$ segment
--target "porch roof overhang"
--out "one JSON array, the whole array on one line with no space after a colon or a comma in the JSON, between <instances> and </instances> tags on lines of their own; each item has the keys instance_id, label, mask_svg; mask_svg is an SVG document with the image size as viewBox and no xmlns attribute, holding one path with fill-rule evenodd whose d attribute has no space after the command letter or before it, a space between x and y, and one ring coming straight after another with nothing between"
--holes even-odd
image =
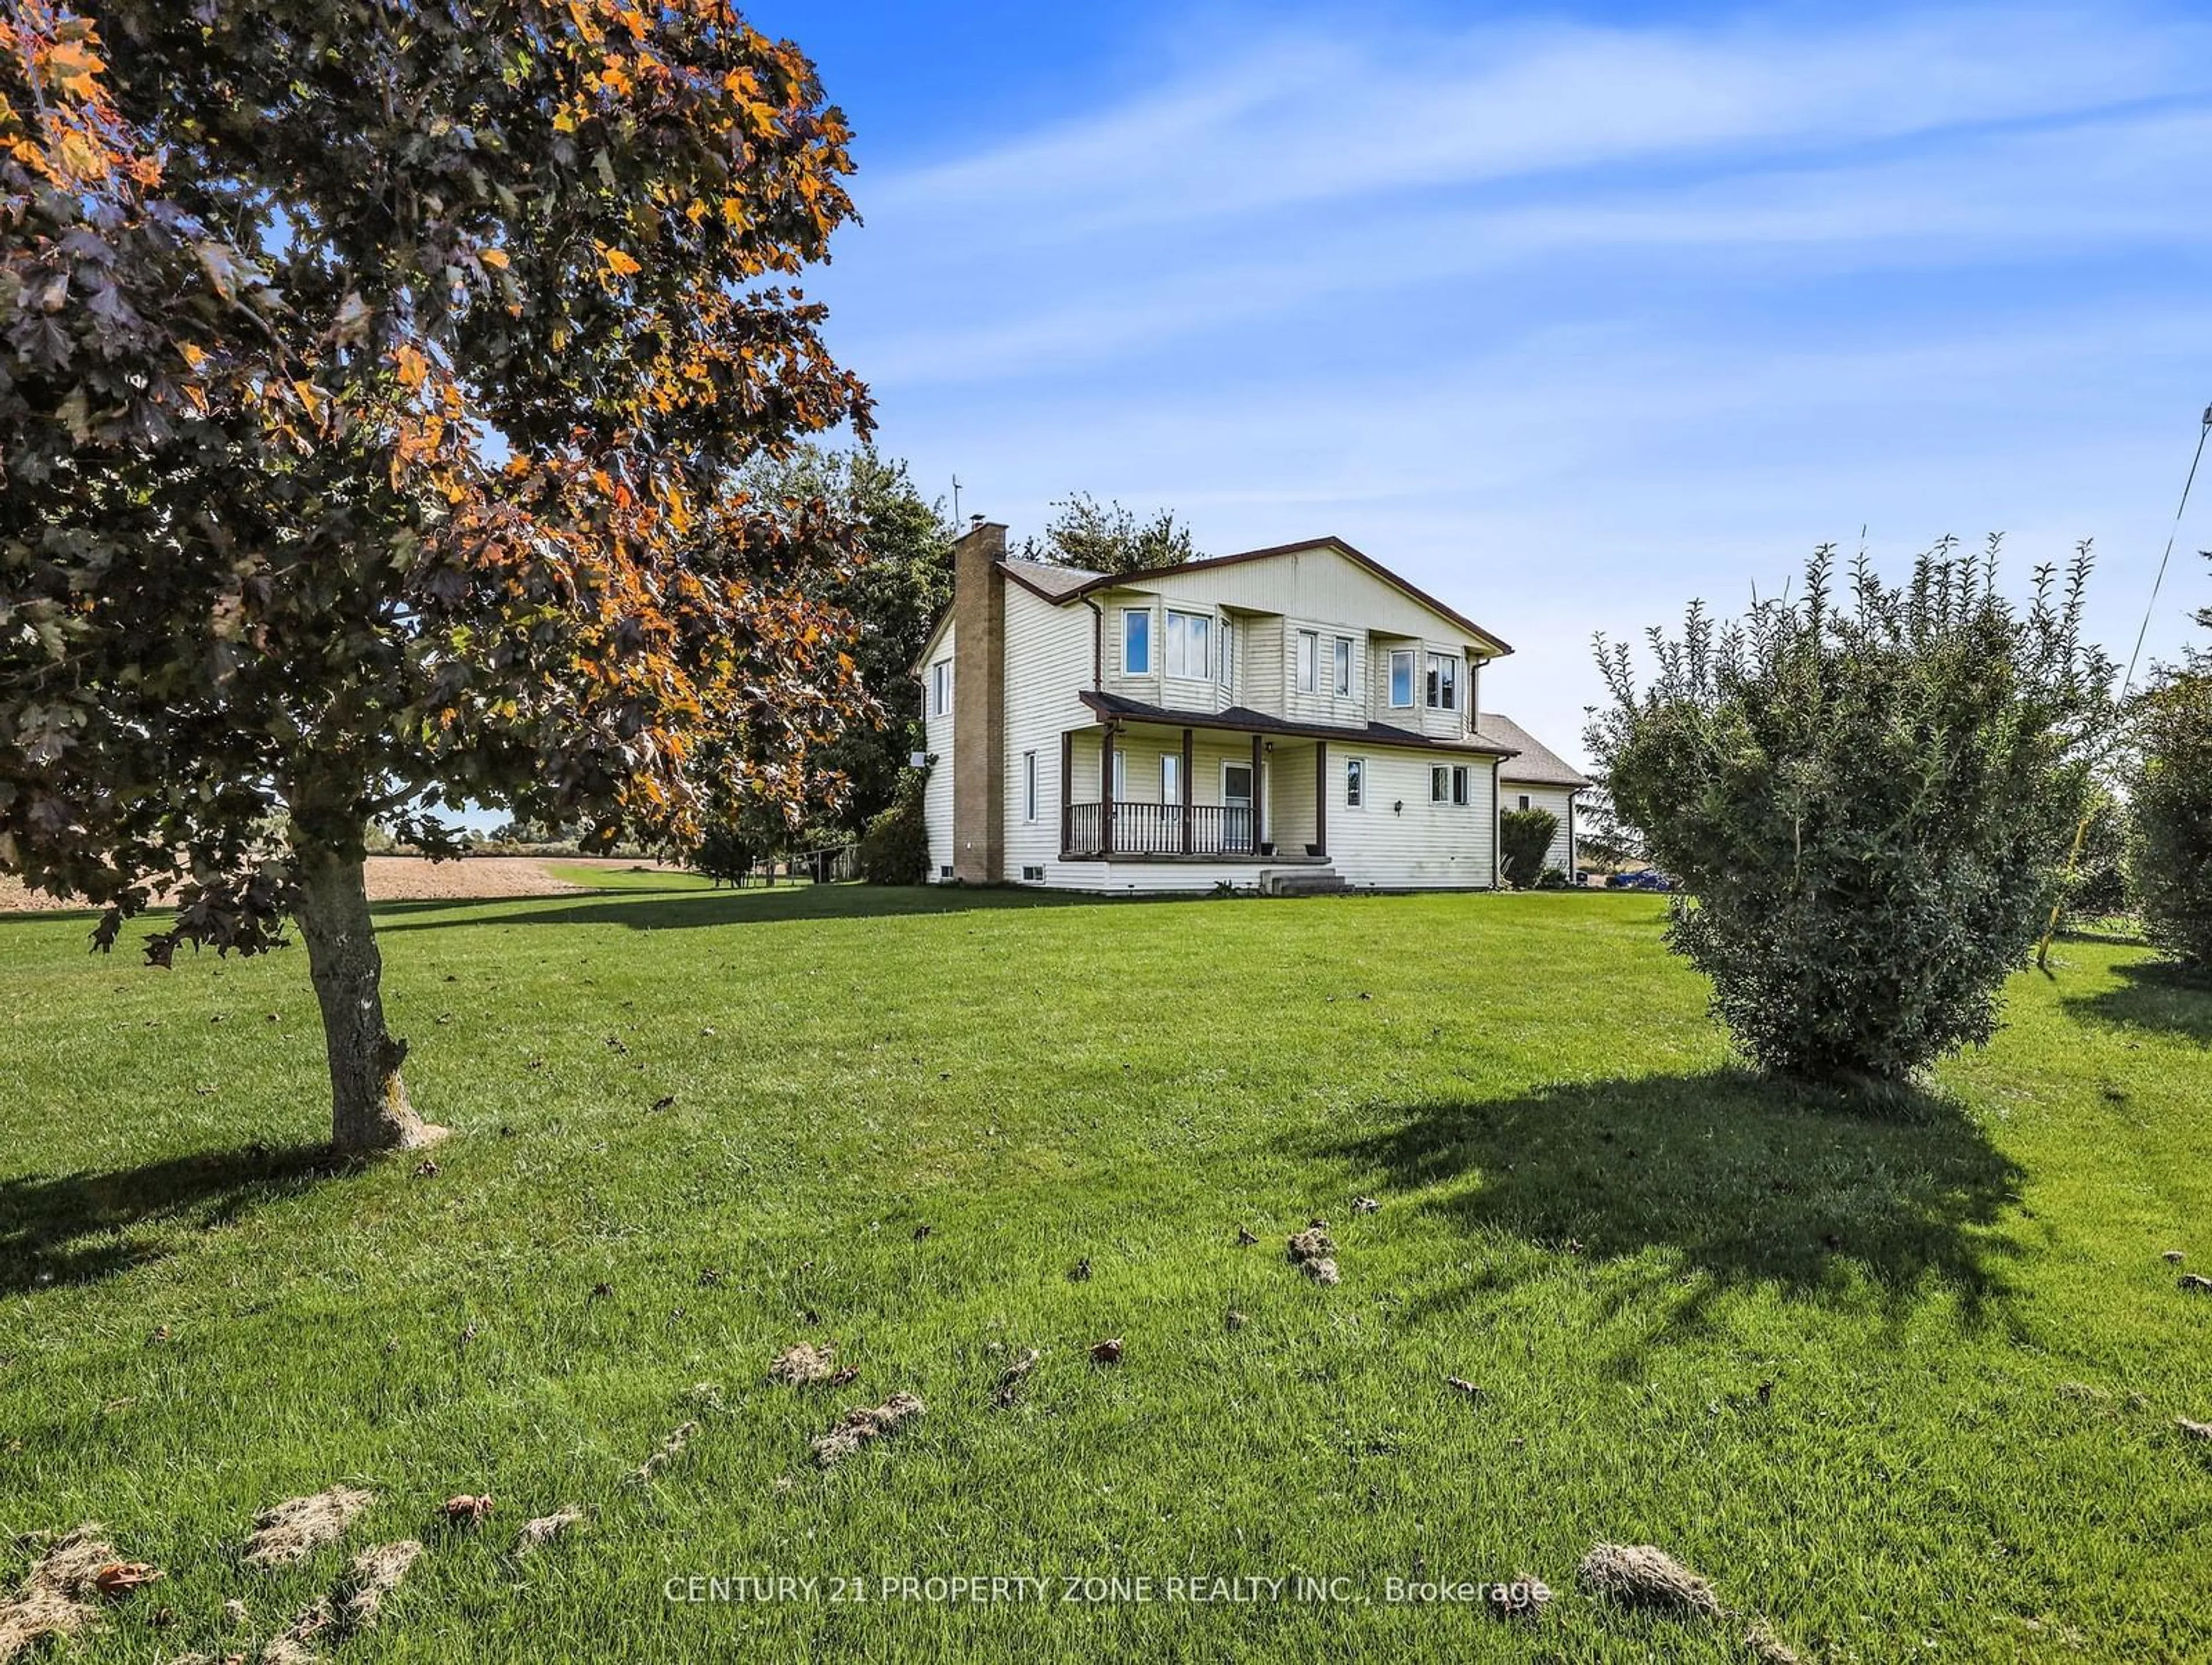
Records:
<instances>
[{"instance_id":1,"label":"porch roof overhang","mask_svg":"<svg viewBox=\"0 0 2212 1665\"><path fill-rule=\"evenodd\" d=\"M1374 721L1360 726L1300 723L1238 706L1208 714L1156 706L1101 690L1083 690L1079 696L1083 703L1105 720L1218 730L1355 744L1503 758L1519 755L1514 749L1476 739L1445 740Z\"/></svg>"}]
</instances>

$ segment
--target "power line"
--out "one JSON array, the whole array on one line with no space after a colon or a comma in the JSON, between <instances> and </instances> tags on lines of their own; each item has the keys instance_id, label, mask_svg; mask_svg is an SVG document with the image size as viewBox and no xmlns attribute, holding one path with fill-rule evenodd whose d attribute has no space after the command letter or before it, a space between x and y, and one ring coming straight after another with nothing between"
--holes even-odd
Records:
<instances>
[{"instance_id":1,"label":"power line","mask_svg":"<svg viewBox=\"0 0 2212 1665\"><path fill-rule=\"evenodd\" d=\"M2206 407L2195 453L2182 489L2172 526L2169 533L2123 684L2120 697L2124 700L2131 688L2142 647L2194 481L2209 436L2212 436L2212 406Z\"/></svg>"}]
</instances>

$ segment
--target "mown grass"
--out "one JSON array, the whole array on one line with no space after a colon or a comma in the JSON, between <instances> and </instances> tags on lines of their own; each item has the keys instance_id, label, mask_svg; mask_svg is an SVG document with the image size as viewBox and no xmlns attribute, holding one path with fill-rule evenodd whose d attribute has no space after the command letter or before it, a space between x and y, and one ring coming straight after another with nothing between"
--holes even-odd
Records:
<instances>
[{"instance_id":1,"label":"mown grass","mask_svg":"<svg viewBox=\"0 0 2212 1665\"><path fill-rule=\"evenodd\" d=\"M1614 1613L1570 1589L1575 1561L1598 1538L1662 1543L1804 1650L1835 1660L2193 1660L2212 1656L2212 1451L2174 1428L2212 1415L2212 1298L2180 1292L2164 1249L2212 1261L2212 997L2117 942L2063 942L2054 978L2018 978L1997 1042L1947 1066L1926 1102L1875 1118L1733 1072L1695 980L1663 952L1660 900L1591 895L1120 904L843 888L729 893L617 872L594 896L382 910L389 988L417 1103L457 1131L423 1178L406 1161L334 1175L316 1164L327 1090L300 954L151 972L82 954L83 920L0 919L0 1530L98 1521L170 1578L118 1608L84 1656L152 1661L224 1643L217 1609L242 1597L264 1637L332 1582L341 1553L272 1573L236 1559L256 1509L346 1479L381 1497L350 1543L421 1534L431 1552L346 1659L1739 1660L1744 1619L1697 1625ZM1389 1603L1385 1579L1507 1580L1529 1571L1561 1592L1534 1632L1450 1604ZM840 1410L904 1389L927 1401L921 1421L827 1474L807 1449ZM1051 1578L1050 1601L964 1606L878 1599L879 1578L953 1574ZM1161 1599L1170 1577L1337 1579L1341 1600L1210 1606ZM665 1582L690 1575L820 1577L813 1601L672 1603ZM834 1390L769 1388L769 1358L799 1340L832 1341L860 1379ZM1338 1240L1342 1286L1316 1288L1285 1261L1284 1238L1317 1214ZM520 1521L571 1502L592 1511L582 1534L520 1563L507 1553ZM1066 1576L1153 1579L1153 1600L1061 1603ZM447 1494L490 1491L500 1513L473 1538L433 1523ZM1018 1405L991 1404L1007 1349L1044 1352ZM648 1484L635 1468L683 1421L701 1424L686 1455ZM834 1577L861 1580L867 1603L830 1603ZM1085 1357L1105 1336L1125 1341L1118 1368Z\"/></svg>"}]
</instances>

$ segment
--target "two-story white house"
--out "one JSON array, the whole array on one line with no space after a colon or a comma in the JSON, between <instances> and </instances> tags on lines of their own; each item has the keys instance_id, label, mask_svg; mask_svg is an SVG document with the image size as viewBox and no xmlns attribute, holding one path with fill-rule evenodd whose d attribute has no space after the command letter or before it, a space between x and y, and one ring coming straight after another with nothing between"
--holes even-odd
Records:
<instances>
[{"instance_id":1,"label":"two-story white house","mask_svg":"<svg viewBox=\"0 0 2212 1665\"><path fill-rule=\"evenodd\" d=\"M1573 871L1573 795L1589 783L1516 726L1482 713L1482 672L1509 645L1340 539L1327 538L1116 576L1008 559L1004 526L978 523L957 545L955 599L919 657L931 770L925 796L932 881L1025 884L1093 891L1271 890L1491 888L1498 884L1498 815L1517 799L1553 810L1561 822L1556 863Z\"/></svg>"}]
</instances>

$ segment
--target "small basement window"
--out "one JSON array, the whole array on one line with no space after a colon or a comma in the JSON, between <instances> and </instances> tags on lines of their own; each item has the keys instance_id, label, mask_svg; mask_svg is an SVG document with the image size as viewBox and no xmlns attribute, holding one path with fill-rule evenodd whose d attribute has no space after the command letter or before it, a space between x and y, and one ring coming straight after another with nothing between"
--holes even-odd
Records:
<instances>
[{"instance_id":1,"label":"small basement window","mask_svg":"<svg viewBox=\"0 0 2212 1665\"><path fill-rule=\"evenodd\" d=\"M939 876L941 880L950 880L953 875L953 867L948 865L939 867Z\"/></svg>"},{"instance_id":2,"label":"small basement window","mask_svg":"<svg viewBox=\"0 0 2212 1665\"><path fill-rule=\"evenodd\" d=\"M1045 877L1045 868L1041 865L1024 866L1021 871L1024 882L1042 883Z\"/></svg>"}]
</instances>

